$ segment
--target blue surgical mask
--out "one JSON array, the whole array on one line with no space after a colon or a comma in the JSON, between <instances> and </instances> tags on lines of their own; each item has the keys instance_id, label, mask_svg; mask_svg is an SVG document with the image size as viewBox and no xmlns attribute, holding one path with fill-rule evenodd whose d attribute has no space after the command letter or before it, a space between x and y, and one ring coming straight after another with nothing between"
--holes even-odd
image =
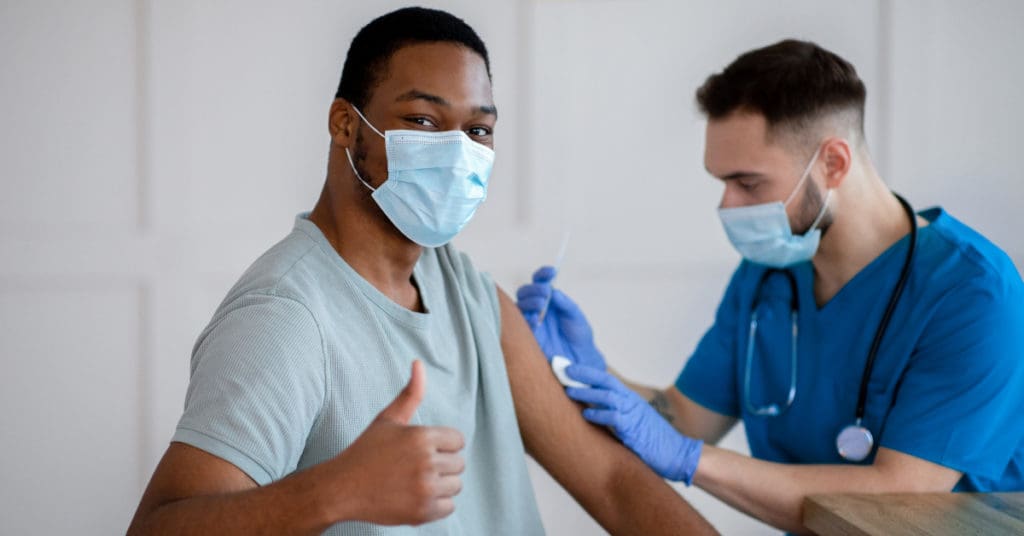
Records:
<instances>
[{"instance_id":1,"label":"blue surgical mask","mask_svg":"<svg viewBox=\"0 0 1024 536\"><path fill-rule=\"evenodd\" d=\"M487 184L493 165L495 154L493 150L472 140L462 131L433 132L412 130L388 130L383 134L368 122L359 110L353 107L361 119L376 133L385 139L388 170L387 180L375 189L360 176L346 147L346 155L358 179L373 192L371 196L396 228L411 240L424 247L438 247L452 240L471 219L478 207L486 198Z\"/></svg>"},{"instance_id":2,"label":"blue surgical mask","mask_svg":"<svg viewBox=\"0 0 1024 536\"><path fill-rule=\"evenodd\" d=\"M807 232L802 235L793 234L786 212L786 208L809 175L813 165L818 157L819 149L810 161L793 191L785 202L777 202L730 208L720 208L718 212L728 238L738 252L746 259L755 263L775 268L783 268L812 259L820 243L821 230L816 227L826 212L832 189L828 190L820 212Z\"/></svg>"}]
</instances>

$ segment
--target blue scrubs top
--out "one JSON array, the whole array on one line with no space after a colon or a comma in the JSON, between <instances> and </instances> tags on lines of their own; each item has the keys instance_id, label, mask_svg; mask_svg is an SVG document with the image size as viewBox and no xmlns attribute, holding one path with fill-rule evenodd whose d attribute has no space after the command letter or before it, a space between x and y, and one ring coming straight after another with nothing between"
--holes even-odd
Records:
<instances>
[{"instance_id":1,"label":"blue scrubs top","mask_svg":"<svg viewBox=\"0 0 1024 536\"><path fill-rule=\"evenodd\" d=\"M954 491L993 491L1024 490L1024 285L1011 259L995 245L938 207L920 214L931 223L919 230L917 247L909 278L880 348L868 386L864 425L873 433L877 447L862 464L871 464L879 445L961 471L964 475ZM820 309L813 296L813 268L810 261L791 268L798 287L798 341L796 395L792 405L778 417L753 416L744 402L744 380L751 314L756 302L759 318L752 360L749 396L752 407L785 403L791 377L791 292L785 275L772 273L758 289L766 268L744 260L733 275L713 324L675 382L678 390L712 412L742 418L753 457L782 463L849 464L836 453L836 434L855 419L858 391L870 346L905 260L910 237L904 237L864 268Z\"/></svg>"}]
</instances>

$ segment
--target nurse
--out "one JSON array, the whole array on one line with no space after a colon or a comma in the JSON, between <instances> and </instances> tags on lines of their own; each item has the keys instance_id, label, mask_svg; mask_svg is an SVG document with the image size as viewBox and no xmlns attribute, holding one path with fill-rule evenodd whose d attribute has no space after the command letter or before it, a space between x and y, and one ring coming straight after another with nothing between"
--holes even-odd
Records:
<instances>
[{"instance_id":1,"label":"nurse","mask_svg":"<svg viewBox=\"0 0 1024 536\"><path fill-rule=\"evenodd\" d=\"M542 267L518 293L519 305L548 359L561 355L573 362L564 373L587 386L566 388L567 396L585 404L584 418L608 428L663 478L695 484L736 508L778 528L800 533L802 500L809 494L837 492L997 491L1024 490L1024 285L1011 260L999 248L940 207L915 212L907 201L890 191L871 162L863 130L865 87L850 63L812 43L789 40L743 54L696 91L698 105L707 118L705 167L725 187L718 212L727 236L742 256L711 325L673 385L663 390L636 385L607 369L583 314L567 296L550 286L555 270ZM745 425L751 457L713 446L740 420Z\"/></svg>"}]
</instances>

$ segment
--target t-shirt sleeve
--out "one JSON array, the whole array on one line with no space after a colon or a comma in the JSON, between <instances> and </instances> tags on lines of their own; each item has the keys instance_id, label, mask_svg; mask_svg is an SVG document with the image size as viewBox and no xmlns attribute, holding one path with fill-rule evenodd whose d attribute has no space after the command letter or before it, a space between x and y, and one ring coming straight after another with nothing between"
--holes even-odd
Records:
<instances>
[{"instance_id":1,"label":"t-shirt sleeve","mask_svg":"<svg viewBox=\"0 0 1024 536\"><path fill-rule=\"evenodd\" d=\"M735 350L739 304L739 286L744 268L742 264L735 272L716 313L714 323L704 335L675 382L676 388L690 399L704 407L720 414L735 417L740 417L740 409L735 386L736 370Z\"/></svg>"},{"instance_id":2,"label":"t-shirt sleeve","mask_svg":"<svg viewBox=\"0 0 1024 536\"><path fill-rule=\"evenodd\" d=\"M500 338L502 328L500 302L498 296L498 287L489 273L477 270L469 256L450 245L447 245L437 250L443 261L449 262L453 270L457 275L461 291L466 293L467 298L475 304L489 312L489 316L493 323L494 333Z\"/></svg>"},{"instance_id":3,"label":"t-shirt sleeve","mask_svg":"<svg viewBox=\"0 0 1024 536\"><path fill-rule=\"evenodd\" d=\"M880 441L880 445L967 473L995 479L1001 475L1024 436L1024 426L1020 425L1024 409L1024 361L1021 356L1024 344L1024 296L1019 279L1008 283L989 277L959 285L943 298L913 355L900 385Z\"/></svg>"},{"instance_id":4,"label":"t-shirt sleeve","mask_svg":"<svg viewBox=\"0 0 1024 536\"><path fill-rule=\"evenodd\" d=\"M265 485L292 472L297 465L310 431L324 402L326 389L324 356L320 331L312 314L299 302L288 298L266 295L248 295L242 297L208 328L197 345L192 358L192 371L183 414L172 440L192 445L231 463L246 473L259 485Z\"/></svg>"}]
</instances>

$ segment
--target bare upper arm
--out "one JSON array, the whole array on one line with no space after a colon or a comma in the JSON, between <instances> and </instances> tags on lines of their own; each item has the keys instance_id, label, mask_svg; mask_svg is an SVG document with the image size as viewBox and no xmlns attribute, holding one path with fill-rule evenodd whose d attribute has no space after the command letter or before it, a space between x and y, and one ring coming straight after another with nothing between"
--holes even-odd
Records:
<instances>
[{"instance_id":1,"label":"bare upper arm","mask_svg":"<svg viewBox=\"0 0 1024 536\"><path fill-rule=\"evenodd\" d=\"M714 533L713 529L667 484L603 428L590 424L582 418L581 407L567 397L562 386L556 379L517 307L499 288L502 320L502 345L520 432L527 451L608 531L614 533L626 532L656 534L673 534L687 526L693 534Z\"/></svg>"},{"instance_id":2,"label":"bare upper arm","mask_svg":"<svg viewBox=\"0 0 1024 536\"><path fill-rule=\"evenodd\" d=\"M502 320L501 341L518 422L526 450L557 480L574 495L602 482L584 482L612 473L616 457L625 458L628 453L607 433L587 423L582 417L580 407L566 396L562 386L556 379L517 307L502 290L498 289ZM608 456L609 451L615 452L615 456Z\"/></svg>"},{"instance_id":3,"label":"bare upper arm","mask_svg":"<svg viewBox=\"0 0 1024 536\"><path fill-rule=\"evenodd\" d=\"M693 438L701 439L710 444L717 444L726 433L738 422L737 418L721 414L704 407L694 401L679 391L677 387L671 386L663 390L676 418L673 422L674 426L682 433Z\"/></svg>"},{"instance_id":4,"label":"bare upper arm","mask_svg":"<svg viewBox=\"0 0 1024 536\"><path fill-rule=\"evenodd\" d=\"M166 504L183 499L200 496L243 491L256 488L257 484L244 472L233 464L195 447L179 442L172 442L159 463L141 499L133 524L148 513Z\"/></svg>"}]
</instances>

